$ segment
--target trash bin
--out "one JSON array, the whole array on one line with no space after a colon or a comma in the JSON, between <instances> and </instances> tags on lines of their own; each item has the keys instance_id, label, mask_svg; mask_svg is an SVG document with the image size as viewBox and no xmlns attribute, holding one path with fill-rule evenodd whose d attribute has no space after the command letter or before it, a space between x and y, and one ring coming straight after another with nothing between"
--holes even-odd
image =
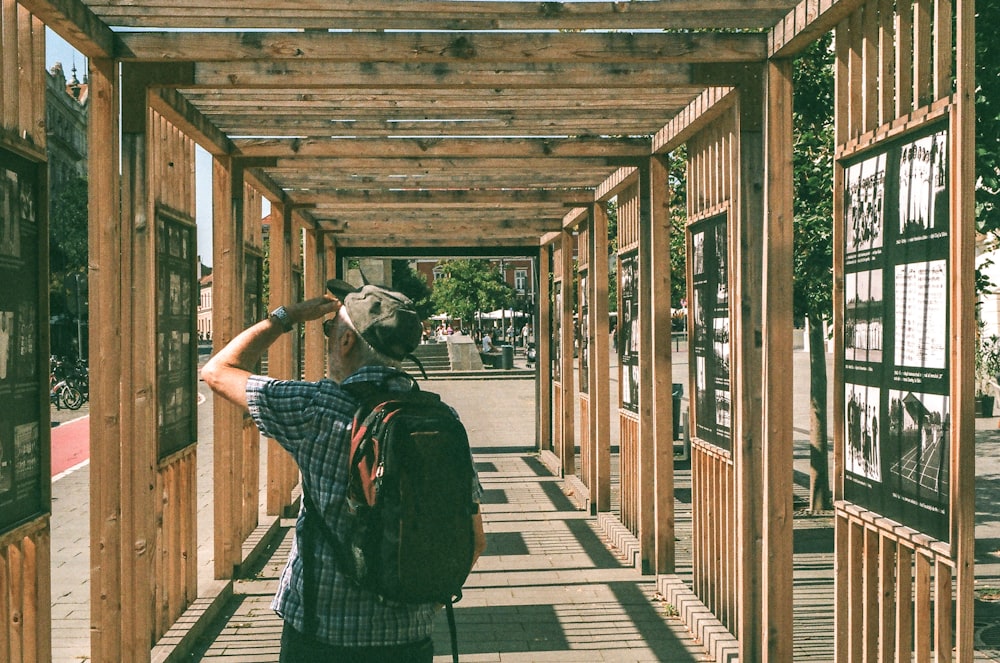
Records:
<instances>
[{"instance_id":1,"label":"trash bin","mask_svg":"<svg viewBox=\"0 0 1000 663\"><path fill-rule=\"evenodd\" d=\"M672 421L673 427L673 440L681 439L680 420L681 401L683 393L683 383L672 383L673 413Z\"/></svg>"},{"instance_id":2,"label":"trash bin","mask_svg":"<svg viewBox=\"0 0 1000 663\"><path fill-rule=\"evenodd\" d=\"M501 345L501 363L500 368L509 370L513 368L514 347L511 345Z\"/></svg>"}]
</instances>

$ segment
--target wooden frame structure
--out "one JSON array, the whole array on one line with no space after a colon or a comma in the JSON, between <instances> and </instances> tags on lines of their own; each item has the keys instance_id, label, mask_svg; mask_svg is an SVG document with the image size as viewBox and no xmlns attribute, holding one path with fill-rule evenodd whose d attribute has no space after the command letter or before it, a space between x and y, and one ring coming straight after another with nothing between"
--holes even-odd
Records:
<instances>
[{"instance_id":1,"label":"wooden frame structure","mask_svg":"<svg viewBox=\"0 0 1000 663\"><path fill-rule=\"evenodd\" d=\"M707 388L696 361L690 367L694 533L694 592L738 639L741 660L791 661L791 414L787 380L791 359L791 59L822 33L837 29L837 164L834 193L840 243L844 243L846 173L859 159L944 122L949 140L949 219L972 218L972 0L645 0L627 3L476 2L373 0L360 9L352 2L200 2L72 0L1 0L0 20L0 152L34 163L36 191L45 190L44 26L51 27L90 58L90 347L103 358L92 370L92 659L139 661L195 598L193 444L161 457L162 366L150 358L183 356L183 331L176 347L158 333L159 214L192 221L195 143L213 155L216 349L261 311L248 309L246 286L260 252L262 199L271 201L271 288L278 298L318 295L337 258L375 249L406 254L465 250L540 253L538 341L539 388L538 447L547 463L584 486L592 507L634 538L636 564L649 573L674 572L673 469L667 185L663 158L687 145L689 248L711 226L725 272L715 317L728 370L713 373L713 409L694 402ZM950 344L946 362L951 421L947 541L937 540L850 498L845 489L845 422L837 427L837 660L883 660L912 648L918 660L972 660L972 321L972 230L953 222L948 238ZM49 629L47 453L37 452L37 509L0 533L0 660L47 660ZM259 519L258 435L235 409L215 403L215 577L231 579L242 565L242 546ZM619 201L618 271L634 274L630 323L635 329L627 392L619 394L620 508L612 514L606 262L606 203ZM578 398L574 382L574 255L586 271L588 393ZM290 505L297 472L286 455L269 442L266 512L279 515ZM837 255L835 412L845 412L845 255ZM323 376L323 341L316 323L307 325L301 347L307 378ZM270 371L281 377L299 375L297 342L290 338L271 348ZM48 423L40 402L38 447L47 446ZM23 234L45 256L45 233ZM39 324L31 340L47 350L47 331ZM42 258L30 270L45 284L48 267ZM39 320L48 301L38 284Z\"/></svg>"}]
</instances>

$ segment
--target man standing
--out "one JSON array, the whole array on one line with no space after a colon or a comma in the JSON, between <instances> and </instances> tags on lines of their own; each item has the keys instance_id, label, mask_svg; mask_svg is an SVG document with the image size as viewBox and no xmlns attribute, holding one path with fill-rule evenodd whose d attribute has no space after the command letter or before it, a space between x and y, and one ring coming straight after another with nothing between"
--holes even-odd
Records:
<instances>
[{"instance_id":1,"label":"man standing","mask_svg":"<svg viewBox=\"0 0 1000 663\"><path fill-rule=\"evenodd\" d=\"M328 282L329 295L274 309L267 319L242 332L204 366L201 377L216 393L246 409L266 436L276 439L296 460L314 505L330 530L339 535L346 531L350 517L347 498L352 417L360 403L341 386L357 382L379 382L391 390L410 389L411 380L400 368L400 361L420 344L421 323L409 299L399 293L368 284L356 291L342 281ZM430 663L433 658L432 628L437 604L405 604L388 601L358 586L338 569L333 543L307 526L305 508L298 515L295 540L271 607L284 619L280 659L281 663L362 662ZM249 370L276 339L297 324L334 314L322 324L328 340L328 379L317 382L281 381L251 374ZM472 515L476 559L486 546L480 513ZM474 476L473 496L478 503L483 490Z\"/></svg>"}]
</instances>

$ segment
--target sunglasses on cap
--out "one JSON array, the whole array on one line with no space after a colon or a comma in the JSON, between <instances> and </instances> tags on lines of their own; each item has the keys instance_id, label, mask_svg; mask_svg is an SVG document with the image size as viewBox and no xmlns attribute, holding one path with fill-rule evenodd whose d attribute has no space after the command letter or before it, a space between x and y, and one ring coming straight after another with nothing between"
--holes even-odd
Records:
<instances>
[{"instance_id":1,"label":"sunglasses on cap","mask_svg":"<svg viewBox=\"0 0 1000 663\"><path fill-rule=\"evenodd\" d=\"M333 332L334 327L336 322L336 318L329 318L331 319L324 320L322 324L323 332L326 337L330 338Z\"/></svg>"}]
</instances>

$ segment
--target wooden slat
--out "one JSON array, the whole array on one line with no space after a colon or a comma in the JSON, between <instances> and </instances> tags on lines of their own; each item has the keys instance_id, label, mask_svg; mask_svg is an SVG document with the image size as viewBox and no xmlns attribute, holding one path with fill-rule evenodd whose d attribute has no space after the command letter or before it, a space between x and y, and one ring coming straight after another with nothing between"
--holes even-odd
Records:
<instances>
[{"instance_id":1,"label":"wooden slat","mask_svg":"<svg viewBox=\"0 0 1000 663\"><path fill-rule=\"evenodd\" d=\"M19 59L21 51L19 47L18 16L18 5L16 0L3 0L0 10L0 27L2 34L3 53L0 60L3 70L0 80L3 85L3 93L4 105L2 109L2 125L5 129L12 130L18 135L20 111L19 76Z\"/></svg>"},{"instance_id":2,"label":"wooden slat","mask_svg":"<svg viewBox=\"0 0 1000 663\"><path fill-rule=\"evenodd\" d=\"M895 100L895 52L893 46L895 42L895 17L893 0L879 0L878 7L878 95L878 126L886 124L896 115Z\"/></svg>"},{"instance_id":3,"label":"wooden slat","mask_svg":"<svg viewBox=\"0 0 1000 663\"><path fill-rule=\"evenodd\" d=\"M111 58L116 50L116 37L108 25L99 20L87 6L79 0L19 0L20 4L44 21L45 24L55 30L75 48L91 59Z\"/></svg>"},{"instance_id":4,"label":"wooden slat","mask_svg":"<svg viewBox=\"0 0 1000 663\"><path fill-rule=\"evenodd\" d=\"M920 107L928 104L933 100L934 49L931 24L933 12L931 0L913 0L913 95L915 106Z\"/></svg>"},{"instance_id":5,"label":"wooden slat","mask_svg":"<svg viewBox=\"0 0 1000 663\"><path fill-rule=\"evenodd\" d=\"M847 657L849 661L863 661L864 649L865 617L863 584L864 570L864 526L855 522L848 521L848 540L847 563L848 605L847 618L848 624Z\"/></svg>"},{"instance_id":6,"label":"wooden slat","mask_svg":"<svg viewBox=\"0 0 1000 663\"><path fill-rule=\"evenodd\" d=\"M913 7L912 2L903 2L897 8L895 15L896 34L895 49L896 56L895 63L896 113L901 115L914 110L914 93L913 52L914 45L913 24Z\"/></svg>"},{"instance_id":7,"label":"wooden slat","mask_svg":"<svg viewBox=\"0 0 1000 663\"><path fill-rule=\"evenodd\" d=\"M935 660L939 663L950 663L953 659L953 601L952 570L951 566L939 559L934 568L934 638Z\"/></svg>"},{"instance_id":8,"label":"wooden slat","mask_svg":"<svg viewBox=\"0 0 1000 663\"><path fill-rule=\"evenodd\" d=\"M913 565L914 555L912 548L904 545L898 547L896 605L896 621L895 626L896 638L895 647L897 660L910 661L913 649L914 633L914 589L913 585L914 571Z\"/></svg>"},{"instance_id":9,"label":"wooden slat","mask_svg":"<svg viewBox=\"0 0 1000 663\"><path fill-rule=\"evenodd\" d=\"M895 659L896 633L896 611L897 547L895 541L883 534L879 538L878 563L878 577L879 592L878 601L878 663L894 663Z\"/></svg>"},{"instance_id":10,"label":"wooden slat","mask_svg":"<svg viewBox=\"0 0 1000 663\"><path fill-rule=\"evenodd\" d=\"M929 663L931 659L934 632L933 627L933 618L931 604L931 587L932 560L925 554L918 552L915 556L914 600L915 602L913 631L915 639L915 663Z\"/></svg>"}]
</instances>

